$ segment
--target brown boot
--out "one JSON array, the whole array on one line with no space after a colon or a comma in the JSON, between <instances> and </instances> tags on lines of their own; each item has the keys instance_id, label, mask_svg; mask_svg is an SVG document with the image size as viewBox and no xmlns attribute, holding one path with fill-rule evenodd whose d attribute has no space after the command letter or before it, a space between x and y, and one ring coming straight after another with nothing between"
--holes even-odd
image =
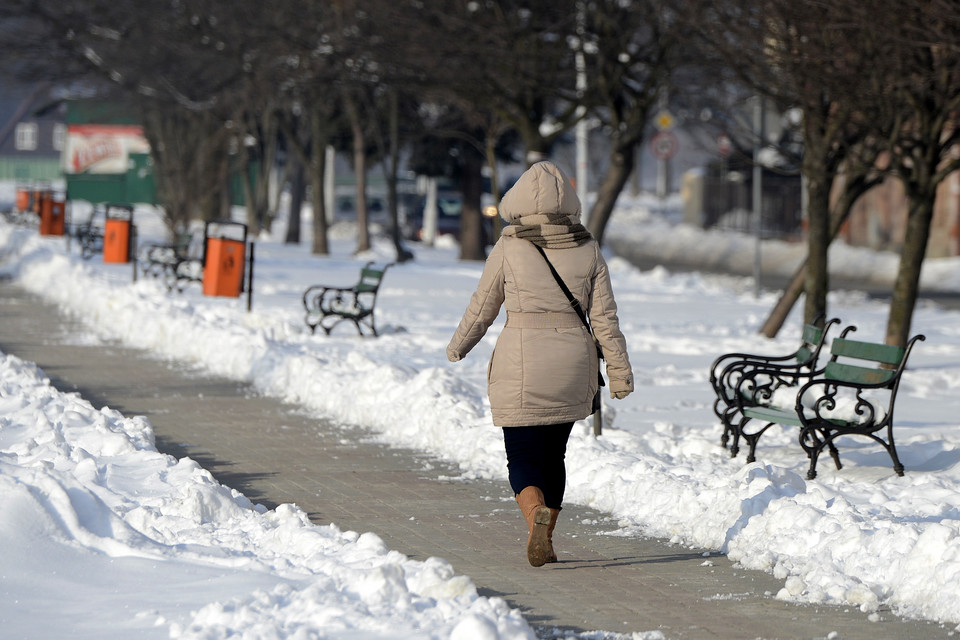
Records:
<instances>
[{"instance_id":1,"label":"brown boot","mask_svg":"<svg viewBox=\"0 0 960 640\"><path fill-rule=\"evenodd\" d=\"M550 555L547 561L549 563L553 563L558 561L558 559L552 544L552 536L555 529L560 511L559 509L550 508L550 512L551 516L547 531L547 538L550 551Z\"/></svg>"},{"instance_id":2,"label":"brown boot","mask_svg":"<svg viewBox=\"0 0 960 640\"><path fill-rule=\"evenodd\" d=\"M528 525L529 535L527 543L527 555L529 563L534 567L538 567L548 562L553 553L548 536L548 530L551 519L551 510L545 506L542 492L538 487L528 486L522 490L516 499Z\"/></svg>"}]
</instances>

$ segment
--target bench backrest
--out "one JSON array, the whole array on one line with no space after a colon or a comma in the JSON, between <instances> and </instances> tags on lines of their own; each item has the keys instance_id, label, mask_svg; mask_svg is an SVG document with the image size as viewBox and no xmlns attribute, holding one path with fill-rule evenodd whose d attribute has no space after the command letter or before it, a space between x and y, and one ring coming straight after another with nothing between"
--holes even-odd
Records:
<instances>
[{"instance_id":1,"label":"bench backrest","mask_svg":"<svg viewBox=\"0 0 960 640\"><path fill-rule=\"evenodd\" d=\"M873 343L841 338L834 339L831 348L831 360L827 363L824 373L824 378L861 385L891 386L899 377L903 369L907 356L915 341L925 339L922 335L911 339L906 348L879 343Z\"/></svg>"},{"instance_id":2,"label":"bench backrest","mask_svg":"<svg viewBox=\"0 0 960 640\"><path fill-rule=\"evenodd\" d=\"M803 363L808 362L814 358L822 345L823 338L826 332L824 328L817 327L813 325L806 324L803 328L802 335L802 343L797 352L796 358L799 363Z\"/></svg>"},{"instance_id":3,"label":"bench backrest","mask_svg":"<svg viewBox=\"0 0 960 640\"><path fill-rule=\"evenodd\" d=\"M378 268L372 266L373 263L367 263L361 270L359 281L356 286L357 293L372 292L377 292L385 272L390 265L388 265Z\"/></svg>"},{"instance_id":4,"label":"bench backrest","mask_svg":"<svg viewBox=\"0 0 960 640\"><path fill-rule=\"evenodd\" d=\"M802 332L802 343L796 354L796 359L799 364L803 365L807 365L812 368L816 367L816 362L824 345L826 336L832 326L840 322L839 318L833 318L826 322L823 327L819 327L813 324L804 324Z\"/></svg>"},{"instance_id":5,"label":"bench backrest","mask_svg":"<svg viewBox=\"0 0 960 640\"><path fill-rule=\"evenodd\" d=\"M176 252L180 254L186 254L193 240L194 233L187 231L176 233L173 245Z\"/></svg>"}]
</instances>

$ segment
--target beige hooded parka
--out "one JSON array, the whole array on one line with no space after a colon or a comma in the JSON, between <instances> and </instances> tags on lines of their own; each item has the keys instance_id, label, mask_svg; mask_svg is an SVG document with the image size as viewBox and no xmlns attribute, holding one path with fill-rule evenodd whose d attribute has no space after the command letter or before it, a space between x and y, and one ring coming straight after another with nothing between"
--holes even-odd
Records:
<instances>
[{"instance_id":1,"label":"beige hooded parka","mask_svg":"<svg viewBox=\"0 0 960 640\"><path fill-rule=\"evenodd\" d=\"M590 415L593 397L598 387L598 361L594 341L552 275L550 269L531 239L544 246L547 257L587 314L604 355L611 394L622 397L633 390L633 376L619 322L608 270L597 243L580 226L580 203L567 177L553 163L541 162L528 169L501 200L500 215L515 228L507 228L488 256L482 276L447 350L448 360L459 361L478 343L504 306L508 316L488 367L488 388L494 424L501 427L557 424L582 419ZM579 229L577 234L570 233L572 227Z\"/></svg>"}]
</instances>

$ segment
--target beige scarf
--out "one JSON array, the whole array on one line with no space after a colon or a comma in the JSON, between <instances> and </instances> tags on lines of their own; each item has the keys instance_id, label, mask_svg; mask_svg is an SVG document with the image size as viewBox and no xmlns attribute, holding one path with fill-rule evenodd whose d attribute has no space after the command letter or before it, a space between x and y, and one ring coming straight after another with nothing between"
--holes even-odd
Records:
<instances>
[{"instance_id":1,"label":"beige scarf","mask_svg":"<svg viewBox=\"0 0 960 640\"><path fill-rule=\"evenodd\" d=\"M581 245L592 237L589 231L580 223L572 223L569 215L559 214L534 214L520 217L517 223L506 226L501 235L522 238L544 248L571 248Z\"/></svg>"}]
</instances>

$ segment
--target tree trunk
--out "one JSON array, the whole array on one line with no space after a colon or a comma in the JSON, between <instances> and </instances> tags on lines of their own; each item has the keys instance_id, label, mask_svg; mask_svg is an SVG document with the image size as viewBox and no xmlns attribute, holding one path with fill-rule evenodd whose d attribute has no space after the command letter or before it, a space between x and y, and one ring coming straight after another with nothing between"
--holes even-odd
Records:
<instances>
[{"instance_id":1,"label":"tree trunk","mask_svg":"<svg viewBox=\"0 0 960 640\"><path fill-rule=\"evenodd\" d=\"M611 154L609 166L604 176L588 221L588 229L596 240L602 246L605 229L611 216L619 196L627 182L633 170L636 144L629 144L616 147Z\"/></svg>"},{"instance_id":2,"label":"tree trunk","mask_svg":"<svg viewBox=\"0 0 960 640\"><path fill-rule=\"evenodd\" d=\"M462 158L462 181L461 185L463 202L460 218L460 258L464 260L485 260L486 256L481 206L482 192L482 156L470 146L465 146Z\"/></svg>"},{"instance_id":3,"label":"tree trunk","mask_svg":"<svg viewBox=\"0 0 960 640\"><path fill-rule=\"evenodd\" d=\"M777 335L794 305L803 292L808 269L808 259L804 258L784 290L760 331L761 334L768 338L773 338ZM829 239L828 244L832 244L843 224L849 216L853 203L866 189L863 180L858 180L857 184L858 190L849 191L843 195L837 205L837 211L830 216Z\"/></svg>"},{"instance_id":4,"label":"tree trunk","mask_svg":"<svg viewBox=\"0 0 960 640\"><path fill-rule=\"evenodd\" d=\"M912 196L903 247L891 301L885 340L887 344L904 347L908 340L918 293L922 264L925 256L933 213L934 196Z\"/></svg>"},{"instance_id":5,"label":"tree trunk","mask_svg":"<svg viewBox=\"0 0 960 640\"><path fill-rule=\"evenodd\" d=\"M499 212L500 198L500 182L496 152L496 137L488 132L485 141L485 157L487 165L490 170L490 188L493 199L493 204ZM493 219L493 235L492 242L496 242L502 234L502 218L497 214Z\"/></svg>"},{"instance_id":6,"label":"tree trunk","mask_svg":"<svg viewBox=\"0 0 960 640\"><path fill-rule=\"evenodd\" d=\"M401 236L398 206L399 131L399 109L396 89L391 89L390 94L389 127L389 162L387 166L388 209L390 218L391 236L396 253L396 260L399 264L414 258L414 254L404 247Z\"/></svg>"},{"instance_id":7,"label":"tree trunk","mask_svg":"<svg viewBox=\"0 0 960 640\"><path fill-rule=\"evenodd\" d=\"M285 244L299 244L301 239L301 214L305 193L306 182L305 177L305 170L302 162L294 154L290 154L287 159L290 166L290 201L286 234L285 239Z\"/></svg>"},{"instance_id":8,"label":"tree trunk","mask_svg":"<svg viewBox=\"0 0 960 640\"><path fill-rule=\"evenodd\" d=\"M316 110L311 115L311 150L309 168L312 199L313 218L312 229L313 233L312 248L312 253L318 255L329 255L325 176L326 172L326 147L328 140L328 135L325 117Z\"/></svg>"},{"instance_id":9,"label":"tree trunk","mask_svg":"<svg viewBox=\"0 0 960 640\"><path fill-rule=\"evenodd\" d=\"M781 329L794 305L803 292L807 274L808 262L806 257L796 270L761 329L760 333L769 339L775 337Z\"/></svg>"},{"instance_id":10,"label":"tree trunk","mask_svg":"<svg viewBox=\"0 0 960 640\"><path fill-rule=\"evenodd\" d=\"M355 191L355 207L357 230L357 245L355 253L361 253L367 251L371 248L366 197L366 140L359 112L355 102L348 89L344 94L344 105L351 127L353 147L353 164L356 184Z\"/></svg>"},{"instance_id":11,"label":"tree trunk","mask_svg":"<svg viewBox=\"0 0 960 640\"><path fill-rule=\"evenodd\" d=\"M881 174L870 171L870 175L859 173L846 178L844 189L834 205L834 209L830 214L829 245L835 240L844 223L848 219L854 203L867 191L881 182ZM768 338L773 338L778 334L794 305L803 292L808 266L808 259L804 258L781 295L761 329L760 333ZM873 161L861 165L872 169Z\"/></svg>"},{"instance_id":12,"label":"tree trunk","mask_svg":"<svg viewBox=\"0 0 960 640\"><path fill-rule=\"evenodd\" d=\"M251 177L252 167L252 160L248 151L246 151L241 154L243 158L241 165L241 178L242 190L247 213L246 218L246 222L249 232L252 237L257 237L260 232L259 222L256 210L254 187L250 182L255 179Z\"/></svg>"},{"instance_id":13,"label":"tree trunk","mask_svg":"<svg viewBox=\"0 0 960 640\"><path fill-rule=\"evenodd\" d=\"M807 177L808 209L808 258L804 289L806 293L804 313L804 323L812 324L816 318L827 311L827 293L829 289L828 260L828 249L830 241L829 224L829 203L830 183L822 164L813 160L813 154L808 151L808 155L804 159L804 172Z\"/></svg>"}]
</instances>

